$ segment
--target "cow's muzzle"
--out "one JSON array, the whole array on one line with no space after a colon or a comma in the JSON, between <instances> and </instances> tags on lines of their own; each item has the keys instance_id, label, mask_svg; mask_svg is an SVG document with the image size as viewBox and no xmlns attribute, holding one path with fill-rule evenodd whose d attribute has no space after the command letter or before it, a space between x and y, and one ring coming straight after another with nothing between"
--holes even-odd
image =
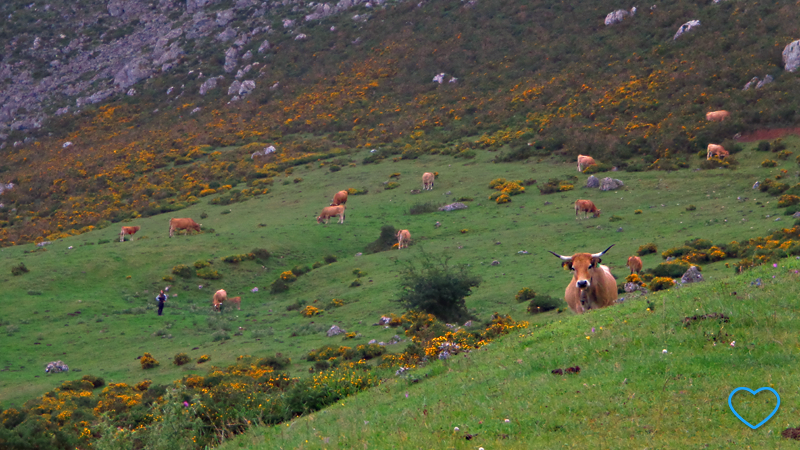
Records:
<instances>
[{"instance_id":1,"label":"cow's muzzle","mask_svg":"<svg viewBox=\"0 0 800 450\"><path fill-rule=\"evenodd\" d=\"M588 288L590 284L588 280L578 280L576 284L579 289L584 289Z\"/></svg>"}]
</instances>

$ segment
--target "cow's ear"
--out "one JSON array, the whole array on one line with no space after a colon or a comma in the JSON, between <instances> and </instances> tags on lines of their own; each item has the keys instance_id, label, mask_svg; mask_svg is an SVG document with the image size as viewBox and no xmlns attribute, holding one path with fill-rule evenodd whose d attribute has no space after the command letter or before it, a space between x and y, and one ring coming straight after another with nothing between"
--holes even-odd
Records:
<instances>
[{"instance_id":1,"label":"cow's ear","mask_svg":"<svg viewBox=\"0 0 800 450\"><path fill-rule=\"evenodd\" d=\"M574 270L573 267L572 261L566 261L562 262L562 268L564 268L566 270Z\"/></svg>"},{"instance_id":2,"label":"cow's ear","mask_svg":"<svg viewBox=\"0 0 800 450\"><path fill-rule=\"evenodd\" d=\"M592 260L592 264L595 266L599 265L602 261L602 259L598 257L594 257Z\"/></svg>"}]
</instances>

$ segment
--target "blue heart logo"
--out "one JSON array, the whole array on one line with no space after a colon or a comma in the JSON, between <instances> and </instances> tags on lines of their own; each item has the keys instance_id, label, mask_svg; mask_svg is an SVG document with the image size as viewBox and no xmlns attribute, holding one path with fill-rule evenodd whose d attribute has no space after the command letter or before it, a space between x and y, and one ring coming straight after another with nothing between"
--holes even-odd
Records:
<instances>
[{"instance_id":1,"label":"blue heart logo","mask_svg":"<svg viewBox=\"0 0 800 450\"><path fill-rule=\"evenodd\" d=\"M737 418L752 429L757 429L765 423L777 412L780 405L780 396L775 390L769 387L763 387L754 391L746 387L740 387L733 390L730 394L728 400L729 406L731 410ZM755 395L762 391L770 391L777 397L777 404L772 412L763 420L757 424L753 425L743 418L741 416L734 408L732 404L732 399L735 393L742 390L749 392L750 394Z\"/></svg>"}]
</instances>

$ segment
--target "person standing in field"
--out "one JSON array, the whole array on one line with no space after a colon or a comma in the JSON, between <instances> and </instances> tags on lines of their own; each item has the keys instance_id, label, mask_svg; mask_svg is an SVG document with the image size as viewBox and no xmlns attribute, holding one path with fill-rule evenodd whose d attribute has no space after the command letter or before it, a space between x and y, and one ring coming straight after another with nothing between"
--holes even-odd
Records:
<instances>
[{"instance_id":1,"label":"person standing in field","mask_svg":"<svg viewBox=\"0 0 800 450\"><path fill-rule=\"evenodd\" d=\"M158 303L158 315L161 316L167 297L167 296L162 289L159 294L156 298L156 299Z\"/></svg>"}]
</instances>

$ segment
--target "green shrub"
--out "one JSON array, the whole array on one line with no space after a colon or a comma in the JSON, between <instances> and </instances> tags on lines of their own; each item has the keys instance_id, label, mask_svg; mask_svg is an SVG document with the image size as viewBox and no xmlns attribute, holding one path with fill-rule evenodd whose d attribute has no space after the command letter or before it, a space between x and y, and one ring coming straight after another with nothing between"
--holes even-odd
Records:
<instances>
[{"instance_id":1,"label":"green shrub","mask_svg":"<svg viewBox=\"0 0 800 450\"><path fill-rule=\"evenodd\" d=\"M231 255L221 258L222 261L229 263L237 264L242 261L255 259L255 255L252 253L245 254Z\"/></svg>"},{"instance_id":2,"label":"green shrub","mask_svg":"<svg viewBox=\"0 0 800 450\"><path fill-rule=\"evenodd\" d=\"M276 355L263 358L258 360L256 364L262 367L271 367L276 370L281 370L285 369L289 367L291 363L291 359L282 355L281 353L276 353Z\"/></svg>"},{"instance_id":3,"label":"green shrub","mask_svg":"<svg viewBox=\"0 0 800 450\"><path fill-rule=\"evenodd\" d=\"M227 332L223 330L219 330L211 335L213 341L216 342L222 341L231 339Z\"/></svg>"},{"instance_id":4,"label":"green shrub","mask_svg":"<svg viewBox=\"0 0 800 450\"><path fill-rule=\"evenodd\" d=\"M615 222L624 220L623 217L615 215L612 215L609 219L610 222Z\"/></svg>"},{"instance_id":5,"label":"green shrub","mask_svg":"<svg viewBox=\"0 0 800 450\"><path fill-rule=\"evenodd\" d=\"M583 171L584 174L593 174L595 173L611 171L613 167L609 164L603 163L596 163L585 168Z\"/></svg>"},{"instance_id":6,"label":"green shrub","mask_svg":"<svg viewBox=\"0 0 800 450\"><path fill-rule=\"evenodd\" d=\"M347 350L342 355L343 359L348 360L354 360L358 361L363 360L369 360L382 355L386 352L386 347L376 344L363 344Z\"/></svg>"},{"instance_id":7,"label":"green shrub","mask_svg":"<svg viewBox=\"0 0 800 450\"><path fill-rule=\"evenodd\" d=\"M210 265L210 262L206 260L199 260L194 263L194 267L197 269L201 269Z\"/></svg>"},{"instance_id":8,"label":"green shrub","mask_svg":"<svg viewBox=\"0 0 800 450\"><path fill-rule=\"evenodd\" d=\"M530 302L527 308L527 312L531 314L536 314L556 309L560 307L564 306L564 300L544 294L538 294Z\"/></svg>"},{"instance_id":9,"label":"green shrub","mask_svg":"<svg viewBox=\"0 0 800 450\"><path fill-rule=\"evenodd\" d=\"M416 203L410 207L409 212L410 215L417 215L427 213L436 212L441 204L434 202L429 202L425 203Z\"/></svg>"},{"instance_id":10,"label":"green shrub","mask_svg":"<svg viewBox=\"0 0 800 450\"><path fill-rule=\"evenodd\" d=\"M149 369L161 365L149 352L145 352L143 356L141 357L140 362L142 369Z\"/></svg>"},{"instance_id":11,"label":"green shrub","mask_svg":"<svg viewBox=\"0 0 800 450\"><path fill-rule=\"evenodd\" d=\"M466 265L452 266L448 264L449 258L443 257L436 259L428 255L424 255L418 259L418 264L410 263L402 270L400 284L401 292L398 301L408 310L420 311L432 314L441 320L447 322L464 322L472 317L467 310L464 298L471 294L471 289L478 286L482 280L478 277L470 274Z\"/></svg>"},{"instance_id":12,"label":"green shrub","mask_svg":"<svg viewBox=\"0 0 800 450\"><path fill-rule=\"evenodd\" d=\"M270 284L270 293L275 294L284 292L289 290L290 285L283 280L279 278Z\"/></svg>"},{"instance_id":13,"label":"green shrub","mask_svg":"<svg viewBox=\"0 0 800 450\"><path fill-rule=\"evenodd\" d=\"M663 252L661 257L665 259L671 257L680 257L694 250L693 248L685 245L683 246L671 248Z\"/></svg>"},{"instance_id":14,"label":"green shrub","mask_svg":"<svg viewBox=\"0 0 800 450\"><path fill-rule=\"evenodd\" d=\"M770 150L773 152L779 152L785 150L787 146L786 145L782 140L780 137L772 142L770 146Z\"/></svg>"},{"instance_id":15,"label":"green shrub","mask_svg":"<svg viewBox=\"0 0 800 450\"><path fill-rule=\"evenodd\" d=\"M777 166L777 162L773 160L767 159L765 159L761 164L762 167L775 167Z\"/></svg>"},{"instance_id":16,"label":"green shrub","mask_svg":"<svg viewBox=\"0 0 800 450\"><path fill-rule=\"evenodd\" d=\"M521 303L529 300L535 297L536 293L531 289L527 287L523 287L516 295L515 298L518 303Z\"/></svg>"},{"instance_id":17,"label":"green shrub","mask_svg":"<svg viewBox=\"0 0 800 450\"><path fill-rule=\"evenodd\" d=\"M712 241L706 239L696 238L696 239L685 241L684 245L691 247L695 249L702 250L711 248L713 245Z\"/></svg>"},{"instance_id":18,"label":"green shrub","mask_svg":"<svg viewBox=\"0 0 800 450\"><path fill-rule=\"evenodd\" d=\"M327 255L323 258L325 263L327 264L331 264L335 262L337 262L337 260L336 256L335 256L331 254Z\"/></svg>"},{"instance_id":19,"label":"green shrub","mask_svg":"<svg viewBox=\"0 0 800 450\"><path fill-rule=\"evenodd\" d=\"M688 262L681 260L675 260L668 262L662 263L651 269L645 271L655 277L660 277L679 278L693 265ZM701 266L697 266L699 270Z\"/></svg>"},{"instance_id":20,"label":"green shrub","mask_svg":"<svg viewBox=\"0 0 800 450\"><path fill-rule=\"evenodd\" d=\"M105 385L105 382L103 378L94 376L92 375L84 375L81 379L88 382L92 383L92 384L94 388L101 387Z\"/></svg>"},{"instance_id":21,"label":"green shrub","mask_svg":"<svg viewBox=\"0 0 800 450\"><path fill-rule=\"evenodd\" d=\"M672 278L664 277L656 277L647 284L648 289L654 292L656 291L665 290L675 286L675 282ZM653 309L651 306L651 312Z\"/></svg>"},{"instance_id":22,"label":"green shrub","mask_svg":"<svg viewBox=\"0 0 800 450\"><path fill-rule=\"evenodd\" d=\"M769 142L765 141L760 141L757 146L756 150L762 152L769 152L771 147Z\"/></svg>"},{"instance_id":23,"label":"green shrub","mask_svg":"<svg viewBox=\"0 0 800 450\"><path fill-rule=\"evenodd\" d=\"M191 360L187 354L183 353L179 353L175 355L173 360L173 364L179 366L189 363Z\"/></svg>"},{"instance_id":24,"label":"green shrub","mask_svg":"<svg viewBox=\"0 0 800 450\"><path fill-rule=\"evenodd\" d=\"M691 204L693 205L689 205L685 208L686 210L687 211L695 211L697 209L695 205Z\"/></svg>"},{"instance_id":25,"label":"green shrub","mask_svg":"<svg viewBox=\"0 0 800 450\"><path fill-rule=\"evenodd\" d=\"M649 243L639 247L637 251L637 256L641 256L657 252L657 247L655 243Z\"/></svg>"},{"instance_id":26,"label":"green shrub","mask_svg":"<svg viewBox=\"0 0 800 450\"><path fill-rule=\"evenodd\" d=\"M183 278L191 278L194 274L192 270L189 266L180 264L173 267L172 269L172 273L179 276Z\"/></svg>"},{"instance_id":27,"label":"green shrub","mask_svg":"<svg viewBox=\"0 0 800 450\"><path fill-rule=\"evenodd\" d=\"M360 279L357 278L351 282L350 287L357 287L361 286L361 282Z\"/></svg>"},{"instance_id":28,"label":"green shrub","mask_svg":"<svg viewBox=\"0 0 800 450\"><path fill-rule=\"evenodd\" d=\"M400 185L399 183L395 182L388 182L384 187L385 190L390 190L398 188Z\"/></svg>"},{"instance_id":29,"label":"green shrub","mask_svg":"<svg viewBox=\"0 0 800 450\"><path fill-rule=\"evenodd\" d=\"M777 158L783 160L788 160L789 156L794 152L787 150L783 150L778 153Z\"/></svg>"},{"instance_id":30,"label":"green shrub","mask_svg":"<svg viewBox=\"0 0 800 450\"><path fill-rule=\"evenodd\" d=\"M316 269L321 267L325 265L323 262L318 261L312 264L312 269Z\"/></svg>"},{"instance_id":31,"label":"green shrub","mask_svg":"<svg viewBox=\"0 0 800 450\"><path fill-rule=\"evenodd\" d=\"M11 271L12 275L17 276L24 274L29 272L29 270L22 261L18 265L14 266L12 266Z\"/></svg>"},{"instance_id":32,"label":"green shrub","mask_svg":"<svg viewBox=\"0 0 800 450\"><path fill-rule=\"evenodd\" d=\"M220 279L222 276L218 271L210 268L205 268L195 271L198 278L213 280L214 279Z\"/></svg>"},{"instance_id":33,"label":"green shrub","mask_svg":"<svg viewBox=\"0 0 800 450\"><path fill-rule=\"evenodd\" d=\"M295 276L300 276L309 272L312 270L309 266L301 266L299 265L292 268L291 271Z\"/></svg>"},{"instance_id":34,"label":"green shrub","mask_svg":"<svg viewBox=\"0 0 800 450\"><path fill-rule=\"evenodd\" d=\"M256 248L250 251L250 253L254 255L256 259L263 261L265 261L271 257L271 253L267 250L262 248Z\"/></svg>"}]
</instances>

